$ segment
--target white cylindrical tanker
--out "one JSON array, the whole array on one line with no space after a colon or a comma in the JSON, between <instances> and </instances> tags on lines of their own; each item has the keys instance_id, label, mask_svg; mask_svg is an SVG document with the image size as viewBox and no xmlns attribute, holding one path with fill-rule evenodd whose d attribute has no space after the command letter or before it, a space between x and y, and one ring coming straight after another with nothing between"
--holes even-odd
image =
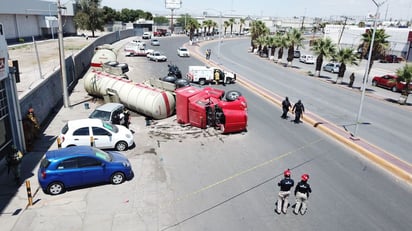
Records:
<instances>
[{"instance_id":1,"label":"white cylindrical tanker","mask_svg":"<svg viewBox=\"0 0 412 231\"><path fill-rule=\"evenodd\" d=\"M84 76L84 87L87 92L92 95L101 97L108 94L108 91L113 92L117 92L120 102L130 109L137 112L145 115L154 119L164 119L174 114L175 106L175 98L172 92L161 90L144 84L136 83L118 76L113 75L103 72L93 70Z\"/></svg>"}]
</instances>

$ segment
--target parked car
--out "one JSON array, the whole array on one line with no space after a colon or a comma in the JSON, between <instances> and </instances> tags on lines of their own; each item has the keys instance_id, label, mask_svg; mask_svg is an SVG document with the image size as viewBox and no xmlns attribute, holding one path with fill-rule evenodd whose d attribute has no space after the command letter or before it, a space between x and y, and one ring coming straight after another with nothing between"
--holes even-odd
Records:
<instances>
[{"instance_id":1,"label":"parked car","mask_svg":"<svg viewBox=\"0 0 412 231\"><path fill-rule=\"evenodd\" d=\"M151 45L154 46L160 46L160 41L157 39L152 39L151 41Z\"/></svg>"},{"instance_id":2,"label":"parked car","mask_svg":"<svg viewBox=\"0 0 412 231\"><path fill-rule=\"evenodd\" d=\"M167 61L167 57L159 52L160 51L153 51L155 52L148 53L147 56L148 59L154 61L158 62L161 61Z\"/></svg>"},{"instance_id":3,"label":"parked car","mask_svg":"<svg viewBox=\"0 0 412 231\"><path fill-rule=\"evenodd\" d=\"M91 141L93 141L95 147L103 149L115 149L119 151L123 151L129 148L134 144L133 135L131 131L125 127L120 125L116 125L103 121L100 119L80 119L78 120L71 120L66 123L63 127L59 136L61 143L62 148L73 146L91 145Z\"/></svg>"},{"instance_id":4,"label":"parked car","mask_svg":"<svg viewBox=\"0 0 412 231\"><path fill-rule=\"evenodd\" d=\"M395 55L386 55L379 61L382 63L398 63L403 61L403 58L401 57L399 57Z\"/></svg>"},{"instance_id":5,"label":"parked car","mask_svg":"<svg viewBox=\"0 0 412 231\"><path fill-rule=\"evenodd\" d=\"M189 57L190 55L189 50L187 48L183 47L179 47L177 50L177 53L179 57Z\"/></svg>"},{"instance_id":6,"label":"parked car","mask_svg":"<svg viewBox=\"0 0 412 231\"><path fill-rule=\"evenodd\" d=\"M43 191L48 194L55 195L62 193L69 188L105 183L120 184L126 180L131 180L134 175L130 162L125 156L117 152L106 152L94 147L86 146L77 146L54 150L47 151L44 157L41 161L38 171L38 181Z\"/></svg>"},{"instance_id":7,"label":"parked car","mask_svg":"<svg viewBox=\"0 0 412 231\"><path fill-rule=\"evenodd\" d=\"M144 32L142 36L142 39L150 39L151 37L151 33L149 32Z\"/></svg>"},{"instance_id":8,"label":"parked car","mask_svg":"<svg viewBox=\"0 0 412 231\"><path fill-rule=\"evenodd\" d=\"M333 73L337 73L339 72L340 64L341 63L328 63L323 66L323 70L326 71Z\"/></svg>"},{"instance_id":9,"label":"parked car","mask_svg":"<svg viewBox=\"0 0 412 231\"><path fill-rule=\"evenodd\" d=\"M101 120L115 124L118 124L118 118L120 118L120 114L122 113L124 108L123 104L117 103L106 103L96 108L89 116L90 119L101 119Z\"/></svg>"},{"instance_id":10,"label":"parked car","mask_svg":"<svg viewBox=\"0 0 412 231\"><path fill-rule=\"evenodd\" d=\"M299 61L304 63L307 64L313 64L315 63L315 59L313 55L309 55L303 54L305 55L301 55L299 59Z\"/></svg>"},{"instance_id":11,"label":"parked car","mask_svg":"<svg viewBox=\"0 0 412 231\"><path fill-rule=\"evenodd\" d=\"M302 53L298 50L294 50L294 58L300 58L301 54Z\"/></svg>"},{"instance_id":12,"label":"parked car","mask_svg":"<svg viewBox=\"0 0 412 231\"><path fill-rule=\"evenodd\" d=\"M372 80L372 86L378 86L392 90L394 92L400 92L404 90L406 86L406 82L398 80L398 76L394 75L385 75L381 76L375 76ZM412 84L410 84L408 88L412 90Z\"/></svg>"}]
</instances>

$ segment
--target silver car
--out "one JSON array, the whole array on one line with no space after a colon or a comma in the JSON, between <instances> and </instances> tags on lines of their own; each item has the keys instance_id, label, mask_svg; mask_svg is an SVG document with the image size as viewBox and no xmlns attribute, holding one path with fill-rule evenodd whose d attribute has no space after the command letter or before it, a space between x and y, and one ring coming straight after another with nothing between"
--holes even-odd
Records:
<instances>
[{"instance_id":1,"label":"silver car","mask_svg":"<svg viewBox=\"0 0 412 231\"><path fill-rule=\"evenodd\" d=\"M326 71L333 73L337 73L339 72L340 64L341 63L326 63L328 64L324 65L323 70Z\"/></svg>"}]
</instances>

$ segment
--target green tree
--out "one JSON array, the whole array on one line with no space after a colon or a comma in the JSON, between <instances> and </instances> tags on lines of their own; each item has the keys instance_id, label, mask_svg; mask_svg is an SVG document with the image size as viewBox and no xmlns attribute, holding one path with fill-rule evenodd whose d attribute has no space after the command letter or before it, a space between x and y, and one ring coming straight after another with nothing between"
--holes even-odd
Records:
<instances>
[{"instance_id":1,"label":"green tree","mask_svg":"<svg viewBox=\"0 0 412 231\"><path fill-rule=\"evenodd\" d=\"M103 22L104 20L105 24L109 23L113 23L115 21L120 21L120 14L116 10L106 6L104 6L102 10L103 18Z\"/></svg>"},{"instance_id":2,"label":"green tree","mask_svg":"<svg viewBox=\"0 0 412 231\"><path fill-rule=\"evenodd\" d=\"M230 25L230 22L228 21L224 21L223 25L224 27L224 37L226 35L227 29Z\"/></svg>"},{"instance_id":3,"label":"green tree","mask_svg":"<svg viewBox=\"0 0 412 231\"><path fill-rule=\"evenodd\" d=\"M201 26L199 22L195 19L189 16L190 17L186 18L186 25L185 30L189 31L189 37L190 41L193 41L194 32L200 28Z\"/></svg>"},{"instance_id":4,"label":"green tree","mask_svg":"<svg viewBox=\"0 0 412 231\"><path fill-rule=\"evenodd\" d=\"M230 31L231 36L233 32L233 27L236 23L234 18L230 18L228 22L229 22L230 30Z\"/></svg>"},{"instance_id":5,"label":"green tree","mask_svg":"<svg viewBox=\"0 0 412 231\"><path fill-rule=\"evenodd\" d=\"M289 46L289 42L286 35L281 35L283 36L280 36L279 46L278 53L278 62L281 62L283 57L284 49L287 49Z\"/></svg>"},{"instance_id":6,"label":"green tree","mask_svg":"<svg viewBox=\"0 0 412 231\"><path fill-rule=\"evenodd\" d=\"M333 57L336 61L340 63L339 71L337 77L336 83L341 83L342 78L343 79L345 71L346 71L346 65L358 65L358 56L353 48L341 48L343 49L339 49L339 50Z\"/></svg>"},{"instance_id":7,"label":"green tree","mask_svg":"<svg viewBox=\"0 0 412 231\"><path fill-rule=\"evenodd\" d=\"M104 30L103 26L105 22L104 21L103 13L102 9L99 8L100 4L100 0L81 0L77 2L76 1L76 6L77 12L74 17L74 21L77 27L84 30L90 30L92 33L92 37L95 37L95 31L99 30L102 31Z\"/></svg>"},{"instance_id":8,"label":"green tree","mask_svg":"<svg viewBox=\"0 0 412 231\"><path fill-rule=\"evenodd\" d=\"M245 19L244 18L240 18L239 23L239 34L242 34L243 30L242 32L243 27L245 24Z\"/></svg>"},{"instance_id":9,"label":"green tree","mask_svg":"<svg viewBox=\"0 0 412 231\"><path fill-rule=\"evenodd\" d=\"M159 17L155 17L153 18L154 24L158 25L167 24L168 26L169 22L169 19L165 18L167 17L161 16L157 16Z\"/></svg>"},{"instance_id":10,"label":"green tree","mask_svg":"<svg viewBox=\"0 0 412 231\"><path fill-rule=\"evenodd\" d=\"M403 104L405 104L409 95L411 90L410 88L412 80L412 65L410 64L406 64L403 68L399 68L396 72L396 74L398 77L399 81L404 81L406 87L402 91L402 96L404 96L404 97L400 99L400 103Z\"/></svg>"},{"instance_id":11,"label":"green tree","mask_svg":"<svg viewBox=\"0 0 412 231\"><path fill-rule=\"evenodd\" d=\"M250 23L251 42L251 46L253 47L252 51L253 50L257 47L254 45L254 41L259 37L263 35L269 34L269 30L266 26L262 21L252 21L251 25Z\"/></svg>"},{"instance_id":12,"label":"green tree","mask_svg":"<svg viewBox=\"0 0 412 231\"><path fill-rule=\"evenodd\" d=\"M369 67L369 74L373 65L374 61L379 59L383 56L384 56L389 46L389 41L387 40L390 36L386 34L384 30L382 29L377 29L375 35L372 51L371 59ZM362 34L362 43L360 47L362 51L362 57L367 57L369 54L369 50L372 39L373 34L373 30L367 30L366 33Z\"/></svg>"},{"instance_id":13,"label":"green tree","mask_svg":"<svg viewBox=\"0 0 412 231\"><path fill-rule=\"evenodd\" d=\"M204 20L202 24L204 28L204 33L207 34L205 33L210 33L210 30L213 25L213 21L211 20Z\"/></svg>"},{"instance_id":14,"label":"green tree","mask_svg":"<svg viewBox=\"0 0 412 231\"><path fill-rule=\"evenodd\" d=\"M314 41L312 46L311 49L317 57L316 62L315 68L316 74L319 78L323 62L323 59L331 57L336 53L337 49L336 45L335 45L329 37L325 38L321 38Z\"/></svg>"},{"instance_id":15,"label":"green tree","mask_svg":"<svg viewBox=\"0 0 412 231\"><path fill-rule=\"evenodd\" d=\"M294 54L295 46L301 47L302 46L303 48L303 42L304 38L302 33L301 30L294 28L286 34L289 45L288 50L288 58L287 56L288 65L290 66L294 58Z\"/></svg>"}]
</instances>

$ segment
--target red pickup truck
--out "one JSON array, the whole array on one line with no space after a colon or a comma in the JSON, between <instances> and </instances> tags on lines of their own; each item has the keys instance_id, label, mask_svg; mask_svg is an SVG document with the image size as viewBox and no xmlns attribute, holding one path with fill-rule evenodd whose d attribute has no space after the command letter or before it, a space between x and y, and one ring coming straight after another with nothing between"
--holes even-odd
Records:
<instances>
[{"instance_id":1,"label":"red pickup truck","mask_svg":"<svg viewBox=\"0 0 412 231\"><path fill-rule=\"evenodd\" d=\"M165 29L157 29L157 30L153 32L153 35L158 37L165 36L166 36L167 32L167 30Z\"/></svg>"}]
</instances>

